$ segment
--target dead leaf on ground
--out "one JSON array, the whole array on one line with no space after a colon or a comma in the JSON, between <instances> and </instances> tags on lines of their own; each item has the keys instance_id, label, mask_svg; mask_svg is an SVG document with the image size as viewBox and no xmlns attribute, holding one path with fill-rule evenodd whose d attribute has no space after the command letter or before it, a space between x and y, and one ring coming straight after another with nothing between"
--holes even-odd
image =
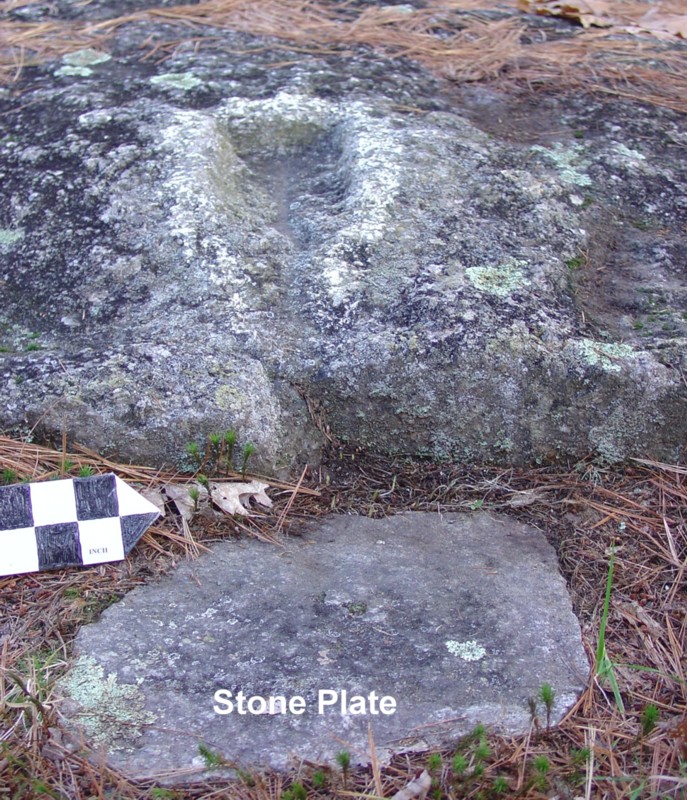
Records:
<instances>
[{"instance_id":1,"label":"dead leaf on ground","mask_svg":"<svg viewBox=\"0 0 687 800\"><path fill-rule=\"evenodd\" d=\"M165 515L165 503L171 501L184 521L190 522L195 514L201 507L205 507L210 499L214 505L228 514L250 515L250 499L267 508L272 508L272 502L265 490L269 488L269 484L256 481L246 482L211 483L211 499L206 488L199 483L187 484L166 484L159 489L151 488L141 491L143 495L158 508L163 516ZM198 495L195 501L189 492L194 489L198 491Z\"/></svg>"},{"instance_id":2,"label":"dead leaf on ground","mask_svg":"<svg viewBox=\"0 0 687 800\"><path fill-rule=\"evenodd\" d=\"M427 794L432 784L431 778L427 770L422 770L417 772L413 780L393 796L392 800L425 800Z\"/></svg>"},{"instance_id":3,"label":"dead leaf on ground","mask_svg":"<svg viewBox=\"0 0 687 800\"><path fill-rule=\"evenodd\" d=\"M161 516L166 516L165 501L159 489L151 488L140 490L140 494L155 506L160 512Z\"/></svg>"},{"instance_id":4,"label":"dead leaf on ground","mask_svg":"<svg viewBox=\"0 0 687 800\"><path fill-rule=\"evenodd\" d=\"M686 715L678 725L675 731L675 738L677 741L678 745L681 745L683 759L687 760L687 717Z\"/></svg>"},{"instance_id":5,"label":"dead leaf on ground","mask_svg":"<svg viewBox=\"0 0 687 800\"><path fill-rule=\"evenodd\" d=\"M665 35L668 39L676 36L687 40L687 15L683 14L679 15L666 13L662 13L660 5L658 8L653 8L645 14L638 20L637 25L639 28L658 36Z\"/></svg>"},{"instance_id":6,"label":"dead leaf on ground","mask_svg":"<svg viewBox=\"0 0 687 800\"><path fill-rule=\"evenodd\" d=\"M646 6L634 4L624 7L611 0L545 0L518 0L518 6L522 11L542 16L555 16L577 22L585 28L593 27L616 27L618 32L634 34L649 34L662 39L672 39L676 37L687 39L687 15L677 12L681 10L676 4L662 3L641 14Z\"/></svg>"},{"instance_id":7,"label":"dead leaf on ground","mask_svg":"<svg viewBox=\"0 0 687 800\"><path fill-rule=\"evenodd\" d=\"M609 16L610 4L604 0L572 0L568 2L561 0L519 0L518 5L521 10L529 13L533 13L542 16L555 16L574 21L579 23L584 27L609 27L613 25L613 21Z\"/></svg>"},{"instance_id":8,"label":"dead leaf on ground","mask_svg":"<svg viewBox=\"0 0 687 800\"><path fill-rule=\"evenodd\" d=\"M662 633L662 628L660 624L651 617L647 610L642 607L638 602L633 600L625 602L616 601L615 608L625 619L636 627L641 623L652 636L660 637Z\"/></svg>"},{"instance_id":9,"label":"dead leaf on ground","mask_svg":"<svg viewBox=\"0 0 687 800\"><path fill-rule=\"evenodd\" d=\"M186 484L167 484L161 488L160 493L162 498L172 501L178 512L183 519L187 521L191 520L200 503L207 501L207 491L204 487L197 484L190 485ZM194 501L189 492L194 485L198 490L198 502Z\"/></svg>"},{"instance_id":10,"label":"dead leaf on ground","mask_svg":"<svg viewBox=\"0 0 687 800\"><path fill-rule=\"evenodd\" d=\"M253 481L249 483L211 483L211 495L213 503L228 514L250 515L250 499L252 498L259 504L268 508L272 508L272 501L265 492L269 484Z\"/></svg>"},{"instance_id":11,"label":"dead leaf on ground","mask_svg":"<svg viewBox=\"0 0 687 800\"><path fill-rule=\"evenodd\" d=\"M507 501L507 504L512 507L517 508L527 506L539 502L541 502L545 495L545 493L534 490L525 490L521 491L514 491Z\"/></svg>"}]
</instances>

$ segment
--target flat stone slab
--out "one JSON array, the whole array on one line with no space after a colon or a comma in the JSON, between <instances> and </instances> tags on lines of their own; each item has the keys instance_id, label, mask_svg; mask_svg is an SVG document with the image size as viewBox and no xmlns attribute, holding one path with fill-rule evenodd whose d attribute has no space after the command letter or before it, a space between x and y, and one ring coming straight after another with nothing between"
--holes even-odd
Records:
<instances>
[{"instance_id":1,"label":"flat stone slab","mask_svg":"<svg viewBox=\"0 0 687 800\"><path fill-rule=\"evenodd\" d=\"M90 744L105 749L111 765L138 779L177 769L191 769L191 775L202 776L201 742L237 767L286 769L295 758L329 763L344 748L360 763L368 760L368 722L380 756L433 747L467 733L479 722L513 732L526 730L531 721L527 703L545 682L555 690L554 720L559 720L585 685L589 668L576 619L553 550L540 531L510 519L485 513L463 514L408 513L381 520L338 515L306 528L303 538L289 539L282 548L251 540L218 544L211 555L183 566L159 583L136 589L77 635L74 665L60 687L70 698L65 709Z\"/></svg>"}]
</instances>

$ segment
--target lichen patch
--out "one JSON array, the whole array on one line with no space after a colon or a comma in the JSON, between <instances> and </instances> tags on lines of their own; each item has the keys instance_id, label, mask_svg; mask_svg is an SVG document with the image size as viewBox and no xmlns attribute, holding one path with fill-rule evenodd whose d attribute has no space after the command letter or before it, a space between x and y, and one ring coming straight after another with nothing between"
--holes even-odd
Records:
<instances>
[{"instance_id":1,"label":"lichen patch","mask_svg":"<svg viewBox=\"0 0 687 800\"><path fill-rule=\"evenodd\" d=\"M184 73L165 73L151 77L150 82L154 85L184 91L188 91L202 84L202 80L189 71Z\"/></svg>"},{"instance_id":2,"label":"lichen patch","mask_svg":"<svg viewBox=\"0 0 687 800\"><path fill-rule=\"evenodd\" d=\"M445 641L446 647L451 654L459 657L465 661L474 661L481 660L486 654L486 649L475 640L471 640L463 642L453 640Z\"/></svg>"},{"instance_id":3,"label":"lichen patch","mask_svg":"<svg viewBox=\"0 0 687 800\"><path fill-rule=\"evenodd\" d=\"M89 67L109 61L112 57L108 54L103 52L97 51L91 48L86 48L64 55L62 61L67 65L74 67Z\"/></svg>"},{"instance_id":4,"label":"lichen patch","mask_svg":"<svg viewBox=\"0 0 687 800\"><path fill-rule=\"evenodd\" d=\"M465 270L466 275L475 288L501 297L506 297L516 289L530 284L524 275L523 269L526 265L525 261L517 259L510 259L495 267L470 267Z\"/></svg>"},{"instance_id":5,"label":"lichen patch","mask_svg":"<svg viewBox=\"0 0 687 800\"><path fill-rule=\"evenodd\" d=\"M25 233L24 229L20 228L9 229L5 228L0 228L0 246L12 246L24 238Z\"/></svg>"},{"instance_id":6,"label":"lichen patch","mask_svg":"<svg viewBox=\"0 0 687 800\"><path fill-rule=\"evenodd\" d=\"M622 362L626 359L636 357L637 353L629 346L624 344L600 342L585 338L577 342L576 346L583 360L588 364L599 367L607 372L620 372Z\"/></svg>"},{"instance_id":7,"label":"lichen patch","mask_svg":"<svg viewBox=\"0 0 687 800\"><path fill-rule=\"evenodd\" d=\"M532 146L530 151L540 153L553 162L558 169L560 180L566 183L579 186L590 186L592 182L591 178L583 170L585 163L582 155L583 149L580 145L565 146L557 142L552 149L537 145Z\"/></svg>"},{"instance_id":8,"label":"lichen patch","mask_svg":"<svg viewBox=\"0 0 687 800\"><path fill-rule=\"evenodd\" d=\"M107 746L110 750L131 751L141 738L144 726L156 722L157 716L145 709L143 696L138 686L118 683L114 673L105 677L103 668L92 656L80 656L60 685L79 707L76 718L85 731L94 746Z\"/></svg>"}]
</instances>

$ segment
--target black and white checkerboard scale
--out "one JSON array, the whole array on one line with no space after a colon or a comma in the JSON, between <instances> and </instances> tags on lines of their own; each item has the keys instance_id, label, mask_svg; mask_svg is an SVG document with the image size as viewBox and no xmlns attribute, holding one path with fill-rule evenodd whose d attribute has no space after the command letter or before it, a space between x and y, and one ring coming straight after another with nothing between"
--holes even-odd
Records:
<instances>
[{"instance_id":1,"label":"black and white checkerboard scale","mask_svg":"<svg viewBox=\"0 0 687 800\"><path fill-rule=\"evenodd\" d=\"M0 576L122 560L160 514L156 507L114 474L98 476L13 485L0 488Z\"/></svg>"}]
</instances>

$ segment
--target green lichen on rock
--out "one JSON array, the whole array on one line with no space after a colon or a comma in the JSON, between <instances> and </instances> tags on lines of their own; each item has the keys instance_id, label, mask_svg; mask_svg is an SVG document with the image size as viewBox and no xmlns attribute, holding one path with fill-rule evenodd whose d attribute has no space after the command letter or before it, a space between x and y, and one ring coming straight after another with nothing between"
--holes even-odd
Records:
<instances>
[{"instance_id":1,"label":"green lichen on rock","mask_svg":"<svg viewBox=\"0 0 687 800\"><path fill-rule=\"evenodd\" d=\"M565 146L557 142L552 149L537 145L531 146L531 151L541 153L555 164L559 172L560 180L566 183L581 186L588 186L592 184L591 178L579 168L585 165L582 156L583 147L578 144Z\"/></svg>"},{"instance_id":2,"label":"green lichen on rock","mask_svg":"<svg viewBox=\"0 0 687 800\"><path fill-rule=\"evenodd\" d=\"M91 48L86 48L65 55L62 59L65 64L74 67L87 67L92 66L109 61L111 57L109 54L97 51Z\"/></svg>"},{"instance_id":3,"label":"green lichen on rock","mask_svg":"<svg viewBox=\"0 0 687 800\"><path fill-rule=\"evenodd\" d=\"M81 656L61 682L62 689L79 705L77 720L84 729L92 745L96 747L104 745L111 750L130 751L142 737L143 727L156 721L156 715L145 710L143 696L137 686L130 684L118 684L115 673L105 677L103 668L92 656Z\"/></svg>"},{"instance_id":4,"label":"green lichen on rock","mask_svg":"<svg viewBox=\"0 0 687 800\"><path fill-rule=\"evenodd\" d=\"M202 80L189 72L184 73L165 73L150 78L150 82L155 85L185 91L191 90L202 84Z\"/></svg>"},{"instance_id":5,"label":"green lichen on rock","mask_svg":"<svg viewBox=\"0 0 687 800\"><path fill-rule=\"evenodd\" d=\"M73 76L78 77L90 77L93 73L91 67L111 60L111 56L106 53L100 52L90 48L86 48L64 55L62 59L64 65L55 71L57 75L65 77Z\"/></svg>"},{"instance_id":6,"label":"green lichen on rock","mask_svg":"<svg viewBox=\"0 0 687 800\"><path fill-rule=\"evenodd\" d=\"M523 268L526 267L526 262L518 259L510 259L495 267L470 267L465 270L466 276L477 289L502 297L506 297L516 289L529 284L529 282L524 276Z\"/></svg>"},{"instance_id":7,"label":"green lichen on rock","mask_svg":"<svg viewBox=\"0 0 687 800\"><path fill-rule=\"evenodd\" d=\"M476 641L472 640L462 642L453 640L445 641L446 647L451 654L459 657L466 661L474 661L482 659L486 654L485 648Z\"/></svg>"},{"instance_id":8,"label":"green lichen on rock","mask_svg":"<svg viewBox=\"0 0 687 800\"><path fill-rule=\"evenodd\" d=\"M66 65L57 70L56 74L63 77L90 77L94 71L87 67Z\"/></svg>"},{"instance_id":9,"label":"green lichen on rock","mask_svg":"<svg viewBox=\"0 0 687 800\"><path fill-rule=\"evenodd\" d=\"M641 162L646 161L646 157L644 154L637 150L629 148L623 143L617 143L614 148L618 155L630 161L637 162Z\"/></svg>"},{"instance_id":10,"label":"green lichen on rock","mask_svg":"<svg viewBox=\"0 0 687 800\"><path fill-rule=\"evenodd\" d=\"M238 389L228 385L224 385L217 388L215 392L215 402L218 408L224 411L237 412L245 405L246 399Z\"/></svg>"},{"instance_id":11,"label":"green lichen on rock","mask_svg":"<svg viewBox=\"0 0 687 800\"><path fill-rule=\"evenodd\" d=\"M577 348L585 362L593 366L598 366L606 372L621 372L621 363L624 359L636 357L636 353L633 348L625 344L600 342L585 338L577 342Z\"/></svg>"},{"instance_id":12,"label":"green lichen on rock","mask_svg":"<svg viewBox=\"0 0 687 800\"><path fill-rule=\"evenodd\" d=\"M24 229L20 228L10 229L0 228L0 246L10 246L23 239L25 234Z\"/></svg>"},{"instance_id":13,"label":"green lichen on rock","mask_svg":"<svg viewBox=\"0 0 687 800\"><path fill-rule=\"evenodd\" d=\"M626 453L623 447L619 443L627 432L623 427L619 432L611 420L608 428L597 427L590 430L590 440L594 447L596 457L606 464L617 464L622 462L626 458Z\"/></svg>"}]
</instances>

